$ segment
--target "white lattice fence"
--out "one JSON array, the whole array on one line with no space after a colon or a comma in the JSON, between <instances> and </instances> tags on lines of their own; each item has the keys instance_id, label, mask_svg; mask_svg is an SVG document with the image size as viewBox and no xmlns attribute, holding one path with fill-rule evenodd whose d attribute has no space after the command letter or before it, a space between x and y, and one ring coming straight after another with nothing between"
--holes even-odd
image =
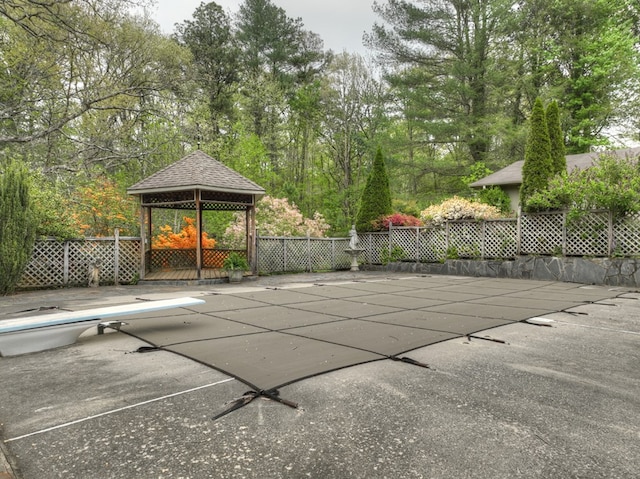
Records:
<instances>
[{"instance_id":1,"label":"white lattice fence","mask_svg":"<svg viewBox=\"0 0 640 479\"><path fill-rule=\"evenodd\" d=\"M311 262L311 271L321 271L347 269L350 267L350 257L345 251L349 245L349 239L341 238L310 238L309 243Z\"/></svg>"},{"instance_id":2,"label":"white lattice fence","mask_svg":"<svg viewBox=\"0 0 640 479\"><path fill-rule=\"evenodd\" d=\"M316 238L294 237L258 237L258 270L262 273L313 271L320 271L349 269L351 262L350 256L345 252L349 245L349 238Z\"/></svg>"},{"instance_id":3,"label":"white lattice fence","mask_svg":"<svg viewBox=\"0 0 640 479\"><path fill-rule=\"evenodd\" d=\"M415 261L419 254L420 228L414 227L401 227L399 228L393 228L390 235L391 239L392 251L395 249L397 253L401 253L401 258L396 259L413 260ZM401 252L396 249L400 248Z\"/></svg>"},{"instance_id":4,"label":"white lattice fence","mask_svg":"<svg viewBox=\"0 0 640 479\"><path fill-rule=\"evenodd\" d=\"M613 253L624 256L633 256L640 255L640 214L636 214L625 218L613 224Z\"/></svg>"},{"instance_id":5,"label":"white lattice fence","mask_svg":"<svg viewBox=\"0 0 640 479\"><path fill-rule=\"evenodd\" d=\"M484 222L484 247L482 254L482 258L514 258L518 252L517 235L518 231L517 220L490 220Z\"/></svg>"},{"instance_id":6,"label":"white lattice fence","mask_svg":"<svg viewBox=\"0 0 640 479\"><path fill-rule=\"evenodd\" d=\"M19 288L33 288L78 285L88 285L90 269L94 264L100 269L99 280L101 284L112 284L116 282L116 272L118 283L130 283L137 277L138 273L140 240L136 238L122 238L117 241L119 246L117 254L115 248L116 238L88 238L83 240L72 240L63 242L55 240L42 240L36 241L31 259L18 285Z\"/></svg>"},{"instance_id":7,"label":"white lattice fence","mask_svg":"<svg viewBox=\"0 0 640 479\"><path fill-rule=\"evenodd\" d=\"M564 213L549 213L551 214L523 215L521 218L521 254L545 254L549 255L562 253L564 240Z\"/></svg>"},{"instance_id":8,"label":"white lattice fence","mask_svg":"<svg viewBox=\"0 0 640 479\"><path fill-rule=\"evenodd\" d=\"M450 255L461 258L478 258L481 256L482 240L482 223L475 221L461 221L457 222L449 222L448 225L449 230L448 235L448 245L447 250Z\"/></svg>"},{"instance_id":9,"label":"white lattice fence","mask_svg":"<svg viewBox=\"0 0 640 479\"><path fill-rule=\"evenodd\" d=\"M285 248L284 244L286 240L285 238L274 238L260 237L258 240L258 271L265 273L281 272L285 271Z\"/></svg>"},{"instance_id":10,"label":"white lattice fence","mask_svg":"<svg viewBox=\"0 0 640 479\"><path fill-rule=\"evenodd\" d=\"M420 256L419 260L422 262L437 262L447 257L447 235L445 227L429 227L421 229L420 246Z\"/></svg>"},{"instance_id":11,"label":"white lattice fence","mask_svg":"<svg viewBox=\"0 0 640 479\"><path fill-rule=\"evenodd\" d=\"M61 242L53 240L42 240L35 243L31 259L24 272L18 287L23 288L46 287L64 285L65 257L65 244Z\"/></svg>"},{"instance_id":12,"label":"white lattice fence","mask_svg":"<svg viewBox=\"0 0 640 479\"><path fill-rule=\"evenodd\" d=\"M382 263L382 257L383 251L389 251L390 244L389 241L389 234L386 232L381 233L375 232L377 233L364 233L360 235L360 245L365 251L363 255L367 262L371 264L378 264Z\"/></svg>"},{"instance_id":13,"label":"white lattice fence","mask_svg":"<svg viewBox=\"0 0 640 479\"><path fill-rule=\"evenodd\" d=\"M141 240L134 238L128 239L120 239L119 243L118 260L118 273L117 277L119 283L132 283L137 279L139 275L140 254Z\"/></svg>"},{"instance_id":14,"label":"white lattice fence","mask_svg":"<svg viewBox=\"0 0 640 479\"><path fill-rule=\"evenodd\" d=\"M609 254L609 220L610 216L608 212L594 212L583 216L576 220L569 221L566 227L566 242L565 255L606 256Z\"/></svg>"}]
</instances>

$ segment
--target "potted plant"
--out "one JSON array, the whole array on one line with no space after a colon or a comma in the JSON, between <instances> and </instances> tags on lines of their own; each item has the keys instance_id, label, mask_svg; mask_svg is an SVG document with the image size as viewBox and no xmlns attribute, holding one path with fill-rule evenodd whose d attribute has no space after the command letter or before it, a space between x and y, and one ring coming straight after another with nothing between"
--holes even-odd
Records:
<instances>
[{"instance_id":1,"label":"potted plant","mask_svg":"<svg viewBox=\"0 0 640 479\"><path fill-rule=\"evenodd\" d=\"M223 268L228 272L229 282L240 282L242 279L244 271L249 270L249 265L247 259L241 254L236 252L232 252L225 259L223 263Z\"/></svg>"}]
</instances>

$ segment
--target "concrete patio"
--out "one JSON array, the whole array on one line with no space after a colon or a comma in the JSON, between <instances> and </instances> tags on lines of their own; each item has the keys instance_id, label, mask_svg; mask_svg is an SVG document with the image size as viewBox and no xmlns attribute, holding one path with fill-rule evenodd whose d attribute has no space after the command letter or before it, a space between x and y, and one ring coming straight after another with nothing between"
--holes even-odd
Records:
<instances>
[{"instance_id":1,"label":"concrete patio","mask_svg":"<svg viewBox=\"0 0 640 479\"><path fill-rule=\"evenodd\" d=\"M285 333L326 342L328 367L316 367L310 378L291 380L279 372L274 380L262 373L244 377L267 366L271 358L245 358L234 346L235 355L210 355L242 337L235 334L213 339L202 357L186 358L193 353L170 344L186 343L162 339L187 333L174 325L154 332L152 344L169 346L147 353L135 352L150 343L121 333L87 334L76 345L22 356L0 358L0 432L7 461L0 460L0 478L137 478L346 477L379 478L476 477L481 478L636 477L640 464L640 294L623 289L560 283L478 278L361 272L269 277L234 285L113 287L24 293L0 299L0 318L34 307L81 309L151 299L185 296L204 297L210 306L194 313L264 330L251 339ZM387 337L390 320L419 335L406 335L408 348L386 350L389 340L375 354L401 354L430 368L382 358L333 371L330 345L350 345L372 354L360 323L372 324ZM297 403L298 409L261 397L216 420L212 419L254 386L279 388L280 397ZM428 331L447 333L429 346L413 349ZM483 326L468 338L468 328L452 331L451 316L462 322ZM131 332L144 337L152 320L130 321ZM554 320L550 328L519 322L536 315ZM425 328L418 318L441 323ZM258 322L270 317L271 325ZM220 307L225 300L234 307Z\"/></svg>"}]
</instances>

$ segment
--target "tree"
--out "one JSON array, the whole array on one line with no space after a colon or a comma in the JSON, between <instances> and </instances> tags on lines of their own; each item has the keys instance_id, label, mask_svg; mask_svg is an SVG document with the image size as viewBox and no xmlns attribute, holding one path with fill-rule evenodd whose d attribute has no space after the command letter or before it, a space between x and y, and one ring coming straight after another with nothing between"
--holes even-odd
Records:
<instances>
[{"instance_id":1,"label":"tree","mask_svg":"<svg viewBox=\"0 0 640 479\"><path fill-rule=\"evenodd\" d=\"M382 216L392 214L391 193L390 195L389 181L381 149L378 147L374 160L372 169L367 179L366 185L362 194L360 206L356 219L356 229L360 231L371 231L373 228L373 222Z\"/></svg>"},{"instance_id":2,"label":"tree","mask_svg":"<svg viewBox=\"0 0 640 479\"><path fill-rule=\"evenodd\" d=\"M592 146L606 144L605 129L616 122L628 118L629 99L637 95L640 64L638 45L638 3L634 0L563 0L550 2L545 0L519 0L513 10L516 21L513 27L515 42L509 42L509 48L521 49L521 74L518 81L528 84L528 95L538 96L547 92L551 96L562 98L566 121L567 152L572 153L588 152Z\"/></svg>"},{"instance_id":3,"label":"tree","mask_svg":"<svg viewBox=\"0 0 640 479\"><path fill-rule=\"evenodd\" d=\"M552 175L551 143L545 117L545 111L541 99L537 98L534 105L530 120L529 134L527 139L524 164L522 170L522 182L520 190L520 203L525 211L527 211L527 200L535 193L545 190Z\"/></svg>"},{"instance_id":4,"label":"tree","mask_svg":"<svg viewBox=\"0 0 640 479\"><path fill-rule=\"evenodd\" d=\"M81 168L102 164L111 170L133 159L144 158L144 123L150 116L160 116L157 99L169 96L173 98L183 83L184 49L171 40L161 35L148 19L127 15L132 2L126 0L100 1L89 0L57 1L14 0L0 3L0 28L3 32L0 48L4 68L0 69L0 143L40 158L49 171L55 168L77 171ZM59 164L66 159L63 168Z\"/></svg>"},{"instance_id":5,"label":"tree","mask_svg":"<svg viewBox=\"0 0 640 479\"><path fill-rule=\"evenodd\" d=\"M192 53L197 72L197 81L208 97L208 105L213 123L214 133L219 133L219 118L224 115L231 116L233 110L232 97L239 77L238 73L240 49L235 45L230 18L218 4L212 2L207 4L201 4L194 12L192 21L188 20L176 26L176 36L180 42L187 46Z\"/></svg>"},{"instance_id":6,"label":"tree","mask_svg":"<svg viewBox=\"0 0 640 479\"><path fill-rule=\"evenodd\" d=\"M552 101L546 108L545 115L550 142L552 167L552 174L560 174L566 172L566 152L564 142L564 137L560 122L560 113L558 105L556 101Z\"/></svg>"},{"instance_id":7,"label":"tree","mask_svg":"<svg viewBox=\"0 0 640 479\"><path fill-rule=\"evenodd\" d=\"M473 161L484 161L490 147L492 122L488 122L488 116L496 109L491 105L496 99L491 96L499 70L492 68L495 59L491 57L492 45L498 43L501 22L509 13L508 4L502 0L489 0L459 1L455 0L411 2L400 0L389 0L386 4L374 3L374 9L389 26L375 24L371 34L367 36L367 42L381 53L381 59L391 65L407 69L408 75L400 74L396 81L402 81L403 76L410 85L417 75L421 75L421 109L423 113L423 127L428 128L431 135L437 135L438 142L464 142Z\"/></svg>"},{"instance_id":8,"label":"tree","mask_svg":"<svg viewBox=\"0 0 640 479\"><path fill-rule=\"evenodd\" d=\"M332 209L336 215L331 224L339 230L348 230L350 221L357 215L359 193L366 179L365 174L373 148L372 143L385 124L385 96L383 83L375 78L362 57L344 52L334 58L324 79L320 102L324 114L320 128L320 140L324 155L323 172L327 182L327 187L336 192L338 197L326 200L337 202Z\"/></svg>"},{"instance_id":9,"label":"tree","mask_svg":"<svg viewBox=\"0 0 640 479\"><path fill-rule=\"evenodd\" d=\"M24 165L15 160L5 163L4 171L0 175L0 248L0 294L5 295L14 291L30 259L36 237L36 220L30 193L28 172Z\"/></svg>"}]
</instances>

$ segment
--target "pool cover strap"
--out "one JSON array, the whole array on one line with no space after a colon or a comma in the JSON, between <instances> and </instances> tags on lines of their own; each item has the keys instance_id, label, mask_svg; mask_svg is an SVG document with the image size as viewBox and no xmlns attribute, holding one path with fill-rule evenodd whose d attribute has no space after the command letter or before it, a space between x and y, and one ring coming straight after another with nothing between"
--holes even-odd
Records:
<instances>
[{"instance_id":1,"label":"pool cover strap","mask_svg":"<svg viewBox=\"0 0 640 479\"><path fill-rule=\"evenodd\" d=\"M213 422L214 421L228 414L245 406L250 403L255 399L259 397L263 397L271 400L276 401L295 409L298 409L298 404L279 397L279 391L274 389L269 391L247 391L242 396L227 403L228 407L223 411L212 417Z\"/></svg>"}]
</instances>

